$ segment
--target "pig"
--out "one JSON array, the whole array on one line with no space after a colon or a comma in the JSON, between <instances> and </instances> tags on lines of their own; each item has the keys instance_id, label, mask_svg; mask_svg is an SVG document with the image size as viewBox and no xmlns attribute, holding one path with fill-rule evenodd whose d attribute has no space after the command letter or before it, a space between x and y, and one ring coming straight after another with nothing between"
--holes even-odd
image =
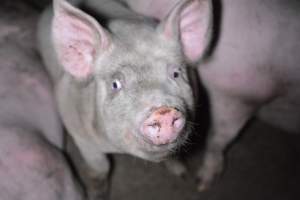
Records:
<instances>
[{"instance_id":1,"label":"pig","mask_svg":"<svg viewBox=\"0 0 300 200\"><path fill-rule=\"evenodd\" d=\"M202 163L197 175L199 179L198 189L201 191L208 188L212 184L214 179L223 170L224 152L249 121L255 116L266 122L290 133L300 133L300 127L300 50L300 2L296 0L273 0L269 1L259 0L198 0L203 3L213 2L213 6L204 8L202 16L204 21L213 13L213 21L210 21L213 31L208 33L213 34L206 54L202 54L200 60L196 65L202 83L207 90L210 106L211 126L208 137ZM148 1L122 0L129 8L142 15L154 18L161 22L172 8L180 0L152 0ZM209 41L203 41L200 36L197 41L193 41L194 36L189 39L194 43L191 51L198 51L199 46ZM97 7L101 11L100 2L89 0L87 2L90 7ZM199 24L199 28L207 28L203 25ZM194 29L190 31L198 34ZM210 11L204 9L214 9Z\"/></svg>"},{"instance_id":2,"label":"pig","mask_svg":"<svg viewBox=\"0 0 300 200\"><path fill-rule=\"evenodd\" d=\"M64 124L80 153L82 159L75 165L79 166L84 163L84 170L77 169L82 172L84 179L90 179L86 182L89 199L105 198L105 190L99 187L107 188L107 176L110 166L105 154L112 153L127 153L148 160L156 162L163 160L178 150L186 141L191 131L191 120L194 114L194 96L188 72L190 63L196 62L206 48L208 42L204 43L194 52L193 47L193 40L199 39L209 42L210 18L202 18L210 9L202 9L211 6L210 2L190 1L183 1L178 3L161 22L147 18L128 9L117 2L111 1L105 2L113 4L100 4L107 6L100 14L102 20L97 21L95 18L64 0L54 0L53 5L43 13L38 26L38 38L40 51L48 72L54 85L54 89L60 115ZM179 21L185 21L184 27L180 25ZM191 31L196 31L197 35L190 35Z\"/></svg>"},{"instance_id":3,"label":"pig","mask_svg":"<svg viewBox=\"0 0 300 200\"><path fill-rule=\"evenodd\" d=\"M14 17L15 23L12 25L8 18L1 18L0 43L0 138L0 200L7 200L19 199L28 200L83 200L83 193L63 153L63 129L58 114L53 96L50 82L48 77L32 46L33 42L33 31L28 28L28 23L33 30L33 23L27 19L19 21L20 17Z\"/></svg>"}]
</instances>

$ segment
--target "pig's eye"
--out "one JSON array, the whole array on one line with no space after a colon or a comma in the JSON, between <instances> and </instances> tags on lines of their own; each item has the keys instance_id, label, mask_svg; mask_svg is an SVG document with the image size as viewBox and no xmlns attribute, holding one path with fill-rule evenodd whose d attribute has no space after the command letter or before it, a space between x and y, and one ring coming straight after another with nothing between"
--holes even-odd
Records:
<instances>
[{"instance_id":1,"label":"pig's eye","mask_svg":"<svg viewBox=\"0 0 300 200\"><path fill-rule=\"evenodd\" d=\"M120 80L117 79L113 81L112 84L112 90L117 91L121 89L122 88L122 84Z\"/></svg>"},{"instance_id":2,"label":"pig's eye","mask_svg":"<svg viewBox=\"0 0 300 200\"><path fill-rule=\"evenodd\" d=\"M171 79L176 79L180 77L182 73L182 68L180 66L171 64L167 66L169 67L168 68L167 71L168 69L168 74Z\"/></svg>"},{"instance_id":3,"label":"pig's eye","mask_svg":"<svg viewBox=\"0 0 300 200\"><path fill-rule=\"evenodd\" d=\"M175 79L180 77L181 72L181 68L180 68L173 70L172 74L172 78Z\"/></svg>"},{"instance_id":4,"label":"pig's eye","mask_svg":"<svg viewBox=\"0 0 300 200\"><path fill-rule=\"evenodd\" d=\"M180 74L178 74L180 73L176 71L174 72L173 73L173 78L178 78Z\"/></svg>"}]
</instances>

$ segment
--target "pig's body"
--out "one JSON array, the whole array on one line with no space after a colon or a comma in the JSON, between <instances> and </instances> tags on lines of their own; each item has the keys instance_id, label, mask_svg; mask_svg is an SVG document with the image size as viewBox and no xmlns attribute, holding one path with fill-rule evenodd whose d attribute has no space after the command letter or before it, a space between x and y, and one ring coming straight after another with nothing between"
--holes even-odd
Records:
<instances>
[{"instance_id":1,"label":"pig's body","mask_svg":"<svg viewBox=\"0 0 300 200\"><path fill-rule=\"evenodd\" d=\"M210 99L212 122L211 132L207 144L207 149L202 167L199 172L199 177L203 183L199 186L200 191L210 185L214 177L222 168L223 152L226 147L235 137L248 120L254 115L271 124L292 133L300 133L300 6L300 2L296 0L274 0L270 1L256 0L225 0L217 1L213 1L216 10L214 12L216 18L214 26L216 31L215 40L210 56L198 65L199 74L203 83L207 89ZM126 1L131 8L142 14L160 19L164 17L177 0L153 1L139 1L130 0ZM153 6L150 10L148 6Z\"/></svg>"},{"instance_id":2,"label":"pig's body","mask_svg":"<svg viewBox=\"0 0 300 200\"><path fill-rule=\"evenodd\" d=\"M199 189L203 189L210 185L215 174L222 170L222 155L225 148L236 136L245 123L255 114L268 123L293 133L300 133L300 55L300 44L299 40L300 26L300 1L241 1L225 0L222 5L223 11L221 17L219 39L208 61L199 65L199 73L208 91L211 103L212 119L212 126L211 135L208 141L203 165L198 174L203 182Z\"/></svg>"},{"instance_id":3,"label":"pig's body","mask_svg":"<svg viewBox=\"0 0 300 200\"><path fill-rule=\"evenodd\" d=\"M299 88L300 84L300 55L299 57L300 47L299 37L300 29L300 5L299 1L244 1L224 0L222 6L222 13L219 39L210 59L206 62L199 65L199 71L202 79L209 92L224 95L252 105L255 109L260 108L258 114L262 119L274 125L282 128L291 132L299 132L300 108L300 92Z\"/></svg>"},{"instance_id":4,"label":"pig's body","mask_svg":"<svg viewBox=\"0 0 300 200\"><path fill-rule=\"evenodd\" d=\"M41 64L38 60L32 48L32 32L19 25L20 21L13 26L3 23L4 19L1 23L0 50L0 147L0 179L2 180L0 184L0 200L22 199L27 200L81 200L83 197L80 190L77 186L66 160L61 151L63 147L63 132L54 101L49 80ZM31 23L25 20L21 22L27 25Z\"/></svg>"}]
</instances>

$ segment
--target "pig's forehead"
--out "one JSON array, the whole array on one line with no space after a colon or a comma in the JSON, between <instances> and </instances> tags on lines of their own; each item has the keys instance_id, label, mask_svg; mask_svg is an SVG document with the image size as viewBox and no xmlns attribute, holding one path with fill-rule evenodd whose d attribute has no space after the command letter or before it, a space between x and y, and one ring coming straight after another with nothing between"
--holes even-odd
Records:
<instances>
[{"instance_id":1,"label":"pig's forehead","mask_svg":"<svg viewBox=\"0 0 300 200\"><path fill-rule=\"evenodd\" d=\"M173 40L164 38L163 35L158 32L154 26L151 26L140 23L129 23L125 21L117 21L111 24L110 27L114 37L114 42L117 47L116 49L120 49L122 52L124 48L127 54L132 53L132 56L141 56L157 58L160 57L165 57L170 59L180 53L181 53L180 49L180 45L178 41Z\"/></svg>"},{"instance_id":2,"label":"pig's forehead","mask_svg":"<svg viewBox=\"0 0 300 200\"><path fill-rule=\"evenodd\" d=\"M160 35L150 27L142 28L138 26L129 28L135 28L135 32L131 34L124 28L120 30L119 26L113 30L114 34L113 41L113 47L110 53L105 55L99 58L97 65L98 69L101 73L114 71L121 67L128 66L137 66L137 71L142 70L150 72L154 71L157 73L164 70L164 66L175 64L183 62L183 56L178 43L174 41L167 41ZM126 28L126 25L122 26Z\"/></svg>"},{"instance_id":3,"label":"pig's forehead","mask_svg":"<svg viewBox=\"0 0 300 200\"><path fill-rule=\"evenodd\" d=\"M161 68L168 65L170 63L175 63L169 59L164 57L156 56L149 56L151 55L145 56L143 55L138 53L134 53L127 51L124 52L116 53L99 60L96 65L98 69L97 71L101 73L112 73L115 71L123 71L129 68L130 70L131 71L139 73L142 71L145 73L151 73L149 72L154 71L158 72L162 70Z\"/></svg>"},{"instance_id":4,"label":"pig's forehead","mask_svg":"<svg viewBox=\"0 0 300 200\"><path fill-rule=\"evenodd\" d=\"M117 57L118 62L130 62L137 63L152 64L157 62L161 63L165 62L167 63L180 62L183 57L180 50L174 45L168 44L158 40L159 38L154 39L150 37L148 41L146 37L144 40L138 40L133 44L131 43L129 44L122 41L115 46L114 50L111 55L113 57Z\"/></svg>"},{"instance_id":5,"label":"pig's forehead","mask_svg":"<svg viewBox=\"0 0 300 200\"><path fill-rule=\"evenodd\" d=\"M165 76L166 69L170 65L180 65L183 63L180 56L172 55L168 55L164 52L158 53L160 52L153 52L149 51L149 53L141 52L134 49L123 48L119 46L118 48L116 45L110 55L104 57L99 59L97 63L97 74L107 75L109 74L113 74L117 72L122 72L129 75L140 74L146 74L150 76L154 74L159 77L159 75Z\"/></svg>"}]
</instances>

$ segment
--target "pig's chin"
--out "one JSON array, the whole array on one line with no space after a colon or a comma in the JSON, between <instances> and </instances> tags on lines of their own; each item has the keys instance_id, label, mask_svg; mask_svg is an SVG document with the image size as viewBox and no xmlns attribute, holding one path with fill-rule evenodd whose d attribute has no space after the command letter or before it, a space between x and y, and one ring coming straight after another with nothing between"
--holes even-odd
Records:
<instances>
[{"instance_id":1,"label":"pig's chin","mask_svg":"<svg viewBox=\"0 0 300 200\"><path fill-rule=\"evenodd\" d=\"M162 161L166 159L175 152L175 147L166 147L168 146L160 147L150 147L146 145L145 146L139 145L138 146L132 147L129 151L128 153L132 155L136 156L145 160L148 160L154 162L158 162ZM174 146L176 146L175 144Z\"/></svg>"},{"instance_id":2,"label":"pig's chin","mask_svg":"<svg viewBox=\"0 0 300 200\"><path fill-rule=\"evenodd\" d=\"M160 162L168 158L172 153L172 152L167 150L165 151L157 151L155 152L147 151L139 149L135 152L133 154L138 157L143 159L146 160L154 162Z\"/></svg>"},{"instance_id":3,"label":"pig's chin","mask_svg":"<svg viewBox=\"0 0 300 200\"><path fill-rule=\"evenodd\" d=\"M162 161L166 159L170 156L176 152L181 145L179 145L183 143L182 142L178 142L182 140L182 138L179 138L175 141L171 143L163 145L158 145L150 144L147 142L139 138L138 145L132 150L134 151L130 153L140 158L154 162L158 162Z\"/></svg>"}]
</instances>

